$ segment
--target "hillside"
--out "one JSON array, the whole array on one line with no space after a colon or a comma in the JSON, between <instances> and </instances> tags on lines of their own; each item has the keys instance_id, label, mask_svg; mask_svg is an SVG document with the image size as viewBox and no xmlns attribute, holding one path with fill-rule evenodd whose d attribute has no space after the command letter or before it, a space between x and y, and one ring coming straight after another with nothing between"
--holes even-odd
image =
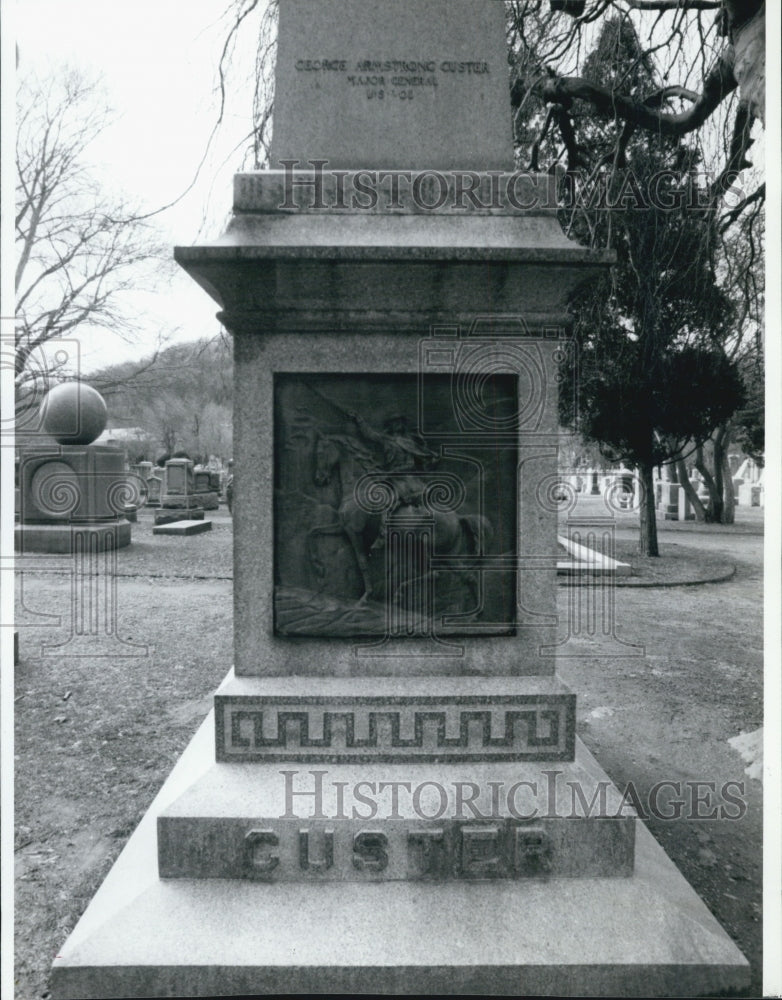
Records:
<instances>
[{"instance_id":1,"label":"hillside","mask_svg":"<svg viewBox=\"0 0 782 1000\"><path fill-rule=\"evenodd\" d=\"M130 461L150 460L182 450L196 461L206 461L212 456L225 460L231 457L232 445L233 376L230 340L218 337L173 346L138 361L109 366L91 375L87 380L104 394L109 410L109 428L139 428L138 436L126 442Z\"/></svg>"}]
</instances>

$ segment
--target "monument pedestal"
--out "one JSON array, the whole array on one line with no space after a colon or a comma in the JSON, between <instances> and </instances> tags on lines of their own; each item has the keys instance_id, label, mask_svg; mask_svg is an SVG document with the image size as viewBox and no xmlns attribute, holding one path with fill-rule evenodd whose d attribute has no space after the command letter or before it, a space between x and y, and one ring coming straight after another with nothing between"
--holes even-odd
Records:
<instances>
[{"instance_id":1,"label":"monument pedestal","mask_svg":"<svg viewBox=\"0 0 782 1000\"><path fill-rule=\"evenodd\" d=\"M237 879L161 879L157 872L157 820L214 768L214 722L211 714L197 733L52 965L52 1000L107 1000L120 997L212 996L341 993L564 995L568 996L698 996L747 987L750 972L745 959L642 823L636 820L635 862L632 876L438 882L280 882L273 884ZM597 783L609 779L579 741L575 762Z\"/></svg>"},{"instance_id":2,"label":"monument pedestal","mask_svg":"<svg viewBox=\"0 0 782 1000\"><path fill-rule=\"evenodd\" d=\"M20 467L20 523L15 528L15 550L24 553L38 552L72 554L81 551L102 552L127 546L131 541L130 523L124 516L127 505L139 498L138 486L124 470L124 458L119 449L87 443L75 445L61 444L28 446L22 451Z\"/></svg>"},{"instance_id":3,"label":"monument pedestal","mask_svg":"<svg viewBox=\"0 0 782 1000\"><path fill-rule=\"evenodd\" d=\"M57 553L72 555L79 550L94 552L112 551L127 546L131 543L131 525L124 517L110 522L79 525L66 523L62 524L21 524L14 527L14 546L16 551L22 553Z\"/></svg>"}]
</instances>

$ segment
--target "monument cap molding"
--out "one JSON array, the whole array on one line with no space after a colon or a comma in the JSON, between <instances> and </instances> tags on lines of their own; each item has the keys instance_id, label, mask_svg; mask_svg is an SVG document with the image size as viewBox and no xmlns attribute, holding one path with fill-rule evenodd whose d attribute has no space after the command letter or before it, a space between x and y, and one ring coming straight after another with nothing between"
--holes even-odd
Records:
<instances>
[{"instance_id":1,"label":"monument cap molding","mask_svg":"<svg viewBox=\"0 0 782 1000\"><path fill-rule=\"evenodd\" d=\"M555 175L516 171L476 171L467 169L425 170L339 170L323 160L299 161L290 159L283 170L274 169L234 174L234 212L286 213L304 211L311 213L430 214L509 214L520 215L557 213L558 207L558 179Z\"/></svg>"}]
</instances>

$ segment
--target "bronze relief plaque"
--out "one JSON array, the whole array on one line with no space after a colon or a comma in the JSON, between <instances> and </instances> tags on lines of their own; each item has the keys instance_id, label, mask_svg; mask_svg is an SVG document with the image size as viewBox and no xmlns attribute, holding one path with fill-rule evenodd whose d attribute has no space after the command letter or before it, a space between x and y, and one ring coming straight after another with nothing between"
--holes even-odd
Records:
<instances>
[{"instance_id":1,"label":"bronze relief plaque","mask_svg":"<svg viewBox=\"0 0 782 1000\"><path fill-rule=\"evenodd\" d=\"M514 634L517 521L517 442L512 435L462 434L449 376L377 375L292 374L275 376L275 633L284 636L412 638ZM482 407L502 427L517 410L517 380L513 375L495 374L483 380Z\"/></svg>"}]
</instances>

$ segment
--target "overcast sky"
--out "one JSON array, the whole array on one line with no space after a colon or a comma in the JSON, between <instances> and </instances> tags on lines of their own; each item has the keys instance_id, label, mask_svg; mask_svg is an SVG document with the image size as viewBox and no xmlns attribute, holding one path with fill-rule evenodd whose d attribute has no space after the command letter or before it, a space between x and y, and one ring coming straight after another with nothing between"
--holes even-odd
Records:
<instances>
[{"instance_id":1,"label":"overcast sky","mask_svg":"<svg viewBox=\"0 0 782 1000\"><path fill-rule=\"evenodd\" d=\"M39 74L54 72L61 64L73 64L104 78L107 102L116 110L117 119L89 151L99 169L134 201L151 210L178 198L192 181L216 119L218 106L215 90L217 67L228 24L222 16L228 0L135 0L130 4L107 0L16 0L11 11L19 50L18 77L31 70ZM250 94L235 92L240 85L234 82L227 116L215 139L212 152L195 187L180 203L158 217L164 238L172 244L200 242L220 234L231 207L231 176L240 167L241 153L231 151L250 130ZM174 339L181 341L214 334L218 328L214 315L218 306L182 271L155 296L141 295L128 301L132 309L143 314L143 336L132 346L107 333L83 335L83 363L85 372L113 361L129 360L149 352L160 330L174 331ZM199 236L205 210L208 218Z\"/></svg>"}]
</instances>

